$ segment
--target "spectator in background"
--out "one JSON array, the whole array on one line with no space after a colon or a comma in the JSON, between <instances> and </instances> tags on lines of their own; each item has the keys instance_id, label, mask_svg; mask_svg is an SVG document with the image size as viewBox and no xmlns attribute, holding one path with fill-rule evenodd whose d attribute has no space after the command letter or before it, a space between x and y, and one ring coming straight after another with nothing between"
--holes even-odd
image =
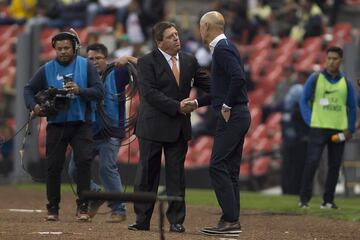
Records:
<instances>
[{"instance_id":1,"label":"spectator in background","mask_svg":"<svg viewBox=\"0 0 360 240\"><path fill-rule=\"evenodd\" d=\"M299 194L302 175L305 163L307 148L308 134L309 128L304 121L301 115L299 102L303 91L303 86L307 79L308 73L303 71L298 73L297 82L289 90L285 96L284 101L284 107L283 107L281 124L282 140L281 152L282 156L281 185L283 194Z\"/></svg>"},{"instance_id":2,"label":"spectator in background","mask_svg":"<svg viewBox=\"0 0 360 240\"><path fill-rule=\"evenodd\" d=\"M148 39L149 38L152 27L158 22L165 19L165 8L166 0L134 0L132 1L137 1L139 6L141 10L139 16L140 22L146 39Z\"/></svg>"},{"instance_id":3,"label":"spectator in background","mask_svg":"<svg viewBox=\"0 0 360 240\"><path fill-rule=\"evenodd\" d=\"M248 31L249 25L247 9L247 1L243 0L239 0L241 1L236 1L234 7L231 9L236 12L235 13L234 17L231 23L231 30L233 34L234 41L241 43L245 35L247 35L247 39L246 40L248 43L253 36L249 36L249 32Z\"/></svg>"},{"instance_id":4,"label":"spectator in background","mask_svg":"<svg viewBox=\"0 0 360 240\"><path fill-rule=\"evenodd\" d=\"M118 57L126 55L134 55L134 49L133 45L130 44L130 40L127 34L123 34L118 40L117 38L117 48L113 53L114 56L117 57Z\"/></svg>"},{"instance_id":5,"label":"spectator in background","mask_svg":"<svg viewBox=\"0 0 360 240\"><path fill-rule=\"evenodd\" d=\"M328 155L328 169L323 197L322 209L336 209L338 208L334 201L335 190L338 179L340 169L345 145L345 140L350 140L355 129L356 113L356 106L354 90L351 80L347 80L344 74L340 71L340 67L343 57L343 50L338 47L331 47L327 50L326 67L319 73L315 73L310 76L306 82L300 103L301 113L307 125L310 126L307 156L300 191L300 200L299 207L304 208L308 208L308 204L312 197L313 183L314 176L319 164L323 150L327 145Z\"/></svg>"},{"instance_id":6,"label":"spectator in background","mask_svg":"<svg viewBox=\"0 0 360 240\"><path fill-rule=\"evenodd\" d=\"M298 19L296 25L291 28L290 36L299 42L308 37L315 36L320 36L323 31L323 14L321 8L315 3L309 0L299 0L299 7L296 13L297 19Z\"/></svg>"},{"instance_id":7,"label":"spectator in background","mask_svg":"<svg viewBox=\"0 0 360 240\"><path fill-rule=\"evenodd\" d=\"M278 112L282 111L283 107L283 103L285 95L296 80L296 74L292 65L289 65L284 67L284 77L282 81L277 84L274 92L269 99L268 98L262 107L262 122L265 122L269 115L274 112Z\"/></svg>"},{"instance_id":8,"label":"spectator in background","mask_svg":"<svg viewBox=\"0 0 360 240\"><path fill-rule=\"evenodd\" d=\"M98 14L115 14L115 18L116 22L120 22L123 18L126 13L128 5L129 5L132 0L99 0L94 3L90 3L88 7L88 12L90 16L88 16L88 24L91 25L91 24Z\"/></svg>"},{"instance_id":9,"label":"spectator in background","mask_svg":"<svg viewBox=\"0 0 360 240\"><path fill-rule=\"evenodd\" d=\"M47 24L49 20L57 18L59 16L58 5L57 1L41 0L37 0L37 2L34 16L30 19L27 21L26 25L29 29L32 26L37 25L42 25L40 26L47 25Z\"/></svg>"},{"instance_id":10,"label":"spectator in background","mask_svg":"<svg viewBox=\"0 0 360 240\"><path fill-rule=\"evenodd\" d=\"M49 27L58 28L70 27L75 28L79 28L83 27L87 25L87 9L89 2L89 0L57 0L56 4L56 8L58 12L59 15L54 19L53 19L47 22Z\"/></svg>"},{"instance_id":11,"label":"spectator in background","mask_svg":"<svg viewBox=\"0 0 360 240\"><path fill-rule=\"evenodd\" d=\"M291 29L297 22L296 12L297 12L298 5L295 0L284 0L283 2L283 6L282 6L274 11L273 16L273 20L271 23L270 27L270 31L272 35L282 37L289 36Z\"/></svg>"},{"instance_id":12,"label":"spectator in background","mask_svg":"<svg viewBox=\"0 0 360 240\"><path fill-rule=\"evenodd\" d=\"M21 25L25 23L28 19L32 18L35 14L35 10L37 1L35 0L12 0L7 10L7 16L1 16L0 19L0 24L19 24Z\"/></svg>"},{"instance_id":13,"label":"spectator in background","mask_svg":"<svg viewBox=\"0 0 360 240\"><path fill-rule=\"evenodd\" d=\"M255 8L249 10L249 42L253 41L252 40L256 35L268 32L268 26L270 22L272 15L272 10L270 6L269 5L267 0L258 0Z\"/></svg>"},{"instance_id":14,"label":"spectator in background","mask_svg":"<svg viewBox=\"0 0 360 240\"><path fill-rule=\"evenodd\" d=\"M142 45L145 43L146 39L146 32L145 28L141 25L140 16L141 18L141 11L139 3L136 1L132 1L128 8L128 13L127 15L124 23L126 32L129 38L130 43L133 47L133 55L135 56L139 56Z\"/></svg>"}]
</instances>

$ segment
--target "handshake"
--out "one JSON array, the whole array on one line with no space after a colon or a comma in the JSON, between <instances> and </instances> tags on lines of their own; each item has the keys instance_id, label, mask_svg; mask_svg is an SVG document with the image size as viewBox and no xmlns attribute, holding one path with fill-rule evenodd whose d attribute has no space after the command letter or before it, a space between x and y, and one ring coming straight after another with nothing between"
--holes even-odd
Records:
<instances>
[{"instance_id":1,"label":"handshake","mask_svg":"<svg viewBox=\"0 0 360 240\"><path fill-rule=\"evenodd\" d=\"M198 108L198 104L197 104L196 100L194 100L190 98L185 98L187 99L183 99L180 103L179 112L183 114L188 114L192 112L193 111Z\"/></svg>"}]
</instances>

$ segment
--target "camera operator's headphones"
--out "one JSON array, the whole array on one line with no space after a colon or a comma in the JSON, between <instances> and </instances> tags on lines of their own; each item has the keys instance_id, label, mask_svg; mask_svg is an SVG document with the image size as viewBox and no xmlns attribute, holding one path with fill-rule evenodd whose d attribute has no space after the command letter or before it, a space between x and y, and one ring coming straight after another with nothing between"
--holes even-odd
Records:
<instances>
[{"instance_id":1,"label":"camera operator's headphones","mask_svg":"<svg viewBox=\"0 0 360 240\"><path fill-rule=\"evenodd\" d=\"M75 51L76 54L79 49L80 49L80 40L78 36L75 31L73 32L68 31L66 32L61 32L53 36L51 40L52 46L54 49L56 41L67 40L71 40L73 47Z\"/></svg>"}]
</instances>

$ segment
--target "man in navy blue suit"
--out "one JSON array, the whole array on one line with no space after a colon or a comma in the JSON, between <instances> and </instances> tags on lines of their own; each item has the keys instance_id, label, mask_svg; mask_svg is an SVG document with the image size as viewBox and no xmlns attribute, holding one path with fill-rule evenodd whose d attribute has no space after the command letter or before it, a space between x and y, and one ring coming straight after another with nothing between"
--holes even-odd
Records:
<instances>
[{"instance_id":1,"label":"man in navy blue suit","mask_svg":"<svg viewBox=\"0 0 360 240\"><path fill-rule=\"evenodd\" d=\"M211 104L218 114L218 118L209 170L212 184L215 191L218 202L222 210L222 214L218 224L213 227L204 227L201 232L208 235L237 234L241 233L241 226L239 221L240 209L239 182L239 174L244 138L249 128L251 120L250 114L248 110L248 101L245 76L243 64L236 46L228 40L224 34L224 27L225 23L224 18L219 12L212 11L203 15L200 21L200 33L204 44L208 45L212 55L211 78Z\"/></svg>"}]
</instances>

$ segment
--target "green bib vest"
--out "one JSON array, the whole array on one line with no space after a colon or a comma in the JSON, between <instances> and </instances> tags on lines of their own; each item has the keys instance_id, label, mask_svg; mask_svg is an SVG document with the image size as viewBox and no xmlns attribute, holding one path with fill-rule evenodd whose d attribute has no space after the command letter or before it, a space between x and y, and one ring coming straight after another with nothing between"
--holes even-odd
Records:
<instances>
[{"instance_id":1,"label":"green bib vest","mask_svg":"<svg viewBox=\"0 0 360 240\"><path fill-rule=\"evenodd\" d=\"M321 72L318 77L315 89L310 126L314 128L324 128L329 129L344 130L348 128L347 104L347 85L346 80L343 76L337 83L333 84L328 81Z\"/></svg>"}]
</instances>

